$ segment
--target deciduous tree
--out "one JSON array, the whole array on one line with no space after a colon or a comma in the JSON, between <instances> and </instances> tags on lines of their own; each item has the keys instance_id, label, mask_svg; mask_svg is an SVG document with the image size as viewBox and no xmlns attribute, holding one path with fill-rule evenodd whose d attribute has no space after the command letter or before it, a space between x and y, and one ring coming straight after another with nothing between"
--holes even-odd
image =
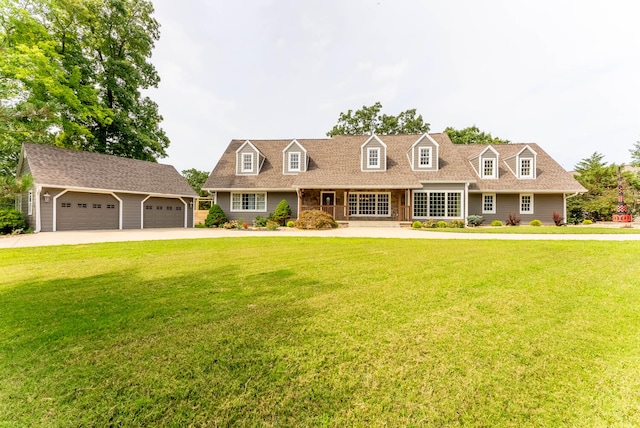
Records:
<instances>
[{"instance_id":1,"label":"deciduous tree","mask_svg":"<svg viewBox=\"0 0 640 428\"><path fill-rule=\"evenodd\" d=\"M416 115L416 109L410 109L400 113L396 116L383 114L381 116L382 104L377 102L371 106L364 106L360 109L355 111L349 110L345 113L340 113L337 124L325 135L331 137L337 135L357 135L374 134L383 135L406 134L420 134L428 132L431 124L424 122L422 115Z\"/></svg>"},{"instance_id":2,"label":"deciduous tree","mask_svg":"<svg viewBox=\"0 0 640 428\"><path fill-rule=\"evenodd\" d=\"M472 126L458 130L451 127L447 127L444 132L446 133L454 144L508 144L510 141L491 136L491 134L480 131L479 128L474 125Z\"/></svg>"}]
</instances>

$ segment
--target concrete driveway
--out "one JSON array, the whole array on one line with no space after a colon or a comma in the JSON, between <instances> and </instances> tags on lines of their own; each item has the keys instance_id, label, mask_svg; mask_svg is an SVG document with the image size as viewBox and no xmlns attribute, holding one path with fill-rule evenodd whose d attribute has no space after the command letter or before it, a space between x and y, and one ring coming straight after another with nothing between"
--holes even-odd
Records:
<instances>
[{"instance_id":1,"label":"concrete driveway","mask_svg":"<svg viewBox=\"0 0 640 428\"><path fill-rule=\"evenodd\" d=\"M33 234L0 237L0 248L11 248L62 245L72 245L105 242L212 238L244 237L248 236L265 237L283 236L290 237L351 237L374 238L429 239L500 240L574 240L587 241L600 240L623 241L640 241L640 234L616 234L564 235L498 234L439 232L396 227L345 227L336 229L317 231L308 231L289 228L283 228L277 231L260 231L191 228L128 230L77 231L59 232L44 232Z\"/></svg>"}]
</instances>

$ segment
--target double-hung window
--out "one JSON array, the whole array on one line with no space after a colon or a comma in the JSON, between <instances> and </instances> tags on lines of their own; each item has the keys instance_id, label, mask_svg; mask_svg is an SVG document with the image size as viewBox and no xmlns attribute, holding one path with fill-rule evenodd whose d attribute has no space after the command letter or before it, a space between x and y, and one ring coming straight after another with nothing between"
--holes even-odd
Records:
<instances>
[{"instance_id":1,"label":"double-hung window","mask_svg":"<svg viewBox=\"0 0 640 428\"><path fill-rule=\"evenodd\" d=\"M367 164L369 168L379 168L380 166L380 148L368 148L367 151L367 156L368 162Z\"/></svg>"},{"instance_id":2,"label":"double-hung window","mask_svg":"<svg viewBox=\"0 0 640 428\"><path fill-rule=\"evenodd\" d=\"M522 158L524 159L520 159L520 178L533 178L533 176L532 159L528 158Z\"/></svg>"},{"instance_id":3,"label":"double-hung window","mask_svg":"<svg viewBox=\"0 0 640 428\"><path fill-rule=\"evenodd\" d=\"M495 164L494 159L490 158L491 159L483 159L482 166L482 177L485 178L495 178Z\"/></svg>"},{"instance_id":4,"label":"double-hung window","mask_svg":"<svg viewBox=\"0 0 640 428\"><path fill-rule=\"evenodd\" d=\"M420 147L419 150L419 167L423 168L427 168L432 166L432 158L431 154L432 152L432 148L430 147Z\"/></svg>"},{"instance_id":5,"label":"double-hung window","mask_svg":"<svg viewBox=\"0 0 640 428\"><path fill-rule=\"evenodd\" d=\"M533 195L531 194L521 194L520 197L520 214L533 214L534 212L533 199Z\"/></svg>"},{"instance_id":6,"label":"double-hung window","mask_svg":"<svg viewBox=\"0 0 640 428\"><path fill-rule=\"evenodd\" d=\"M231 211L253 211L266 212L266 193L232 193L231 207Z\"/></svg>"},{"instance_id":7,"label":"double-hung window","mask_svg":"<svg viewBox=\"0 0 640 428\"><path fill-rule=\"evenodd\" d=\"M298 152L290 152L289 155L289 171L300 171L300 153Z\"/></svg>"},{"instance_id":8,"label":"double-hung window","mask_svg":"<svg viewBox=\"0 0 640 428\"><path fill-rule=\"evenodd\" d=\"M496 213L496 195L494 194L482 194L482 213L485 214L492 214Z\"/></svg>"},{"instance_id":9,"label":"double-hung window","mask_svg":"<svg viewBox=\"0 0 640 428\"><path fill-rule=\"evenodd\" d=\"M252 172L253 170L253 153L243 153L242 156L242 163L241 168L242 172Z\"/></svg>"}]
</instances>

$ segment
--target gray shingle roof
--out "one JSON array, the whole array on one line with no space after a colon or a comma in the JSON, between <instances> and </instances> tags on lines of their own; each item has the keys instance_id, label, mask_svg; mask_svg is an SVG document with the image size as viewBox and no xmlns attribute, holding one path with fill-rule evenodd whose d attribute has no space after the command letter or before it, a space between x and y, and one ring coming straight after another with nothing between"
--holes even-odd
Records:
<instances>
[{"instance_id":1,"label":"gray shingle roof","mask_svg":"<svg viewBox=\"0 0 640 428\"><path fill-rule=\"evenodd\" d=\"M387 146L387 170L383 172L362 172L360 165L360 147L371 137L367 135L349 136L339 136L329 139L296 139L307 151L310 161L308 171L293 175L284 175L282 150L294 139L282 140L249 140L266 158L259 175L252 176L236 176L236 150L247 140L232 140L203 187L208 190L245 189L267 190L303 188L420 188L424 182L470 182L470 191L483 191L582 192L586 191L573 177L536 144L513 144L492 146L500 155L500 178L496 180L481 179L472 168L469 159L480 154L488 146L484 145L454 145L445 133L429 134L439 145L439 171L413 171L406 153L422 135L400 135L378 136ZM505 159L516 154L527 145L537 152L537 178L533 180L520 180L504 164Z\"/></svg>"},{"instance_id":2,"label":"gray shingle roof","mask_svg":"<svg viewBox=\"0 0 640 428\"><path fill-rule=\"evenodd\" d=\"M55 187L119 191L124 192L191 197L197 197L196 193L174 167L170 165L156 163L82 151L61 148L48 145L29 143L24 143L23 150L32 175L36 184Z\"/></svg>"}]
</instances>

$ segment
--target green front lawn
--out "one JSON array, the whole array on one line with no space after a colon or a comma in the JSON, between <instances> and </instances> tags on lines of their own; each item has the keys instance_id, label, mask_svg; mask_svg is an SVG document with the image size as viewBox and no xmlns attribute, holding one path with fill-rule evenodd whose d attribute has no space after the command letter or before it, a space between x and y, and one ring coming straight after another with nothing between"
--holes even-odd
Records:
<instances>
[{"instance_id":1,"label":"green front lawn","mask_svg":"<svg viewBox=\"0 0 640 428\"><path fill-rule=\"evenodd\" d=\"M316 238L238 238L124 243L0 250L0 426L425 426L640 426L640 242L623 242L404 240Z\"/></svg>"},{"instance_id":2,"label":"green front lawn","mask_svg":"<svg viewBox=\"0 0 640 428\"><path fill-rule=\"evenodd\" d=\"M583 235L614 234L640 234L640 229L636 228L620 227L575 226L565 226L561 227L553 226L542 226L538 227L527 225L493 227L483 225L479 227L453 228L424 228L415 230L432 232L480 233L503 234L579 234Z\"/></svg>"}]
</instances>

